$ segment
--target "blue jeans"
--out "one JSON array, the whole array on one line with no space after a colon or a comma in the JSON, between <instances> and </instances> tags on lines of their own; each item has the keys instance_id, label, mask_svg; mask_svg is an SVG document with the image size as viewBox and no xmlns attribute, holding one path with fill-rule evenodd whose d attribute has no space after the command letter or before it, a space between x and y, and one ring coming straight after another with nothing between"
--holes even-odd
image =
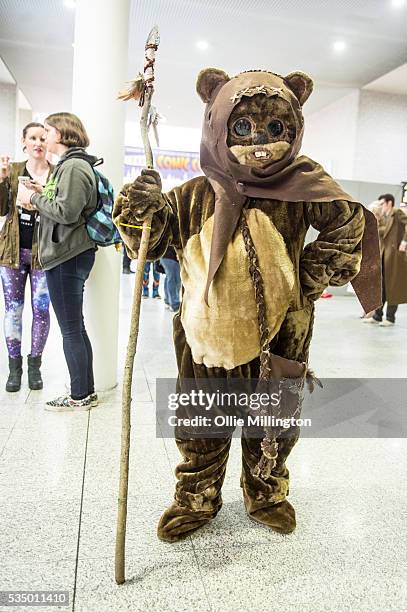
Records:
<instances>
[{"instance_id":1,"label":"blue jeans","mask_svg":"<svg viewBox=\"0 0 407 612\"><path fill-rule=\"evenodd\" d=\"M179 262L172 259L162 258L161 263L165 271L166 276L165 277L164 287L165 297L165 303L170 305L173 310L178 310L180 305L180 291L181 287L180 270Z\"/></svg>"},{"instance_id":2,"label":"blue jeans","mask_svg":"<svg viewBox=\"0 0 407 612\"><path fill-rule=\"evenodd\" d=\"M71 389L71 395L73 399L82 399L94 392L93 359L92 347L85 328L83 316L83 296L85 282L88 278L95 261L95 249L90 249L51 269L46 271L46 275L51 302L62 334L64 353L70 375Z\"/></svg>"},{"instance_id":3,"label":"blue jeans","mask_svg":"<svg viewBox=\"0 0 407 612\"><path fill-rule=\"evenodd\" d=\"M148 297L149 293L149 284L150 270L151 264L153 269L153 284L152 297L159 295L159 288L160 274L156 268L156 262L152 263L153 262L146 262L144 270L143 279L143 296Z\"/></svg>"}]
</instances>

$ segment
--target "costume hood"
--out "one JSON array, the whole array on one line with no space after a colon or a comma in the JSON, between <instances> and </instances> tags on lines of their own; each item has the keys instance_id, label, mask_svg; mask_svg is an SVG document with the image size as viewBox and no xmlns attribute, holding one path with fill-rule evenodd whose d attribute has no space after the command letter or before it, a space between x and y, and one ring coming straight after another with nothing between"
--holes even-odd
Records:
<instances>
[{"instance_id":1,"label":"costume hood","mask_svg":"<svg viewBox=\"0 0 407 612\"><path fill-rule=\"evenodd\" d=\"M343 190L321 166L306 156L298 156L302 142L304 127L302 106L312 91L312 80L302 72L291 73L285 77L266 71L248 71L231 78L222 71L208 68L198 75L197 91L206 104L200 153L201 168L213 187L215 194L215 204L214 223L205 298L207 303L210 285L222 261L229 243L237 227L242 209L248 197L271 199L292 202L331 202L335 200L357 201ZM244 96L252 96L258 94L281 97L290 104L296 123L296 137L284 157L275 163L270 163L261 169L240 164L227 145L228 120L234 108ZM359 299L367 313L381 304L381 269L376 217L369 210L364 209L366 223L362 246L362 260L360 272L352 283Z\"/></svg>"},{"instance_id":2,"label":"costume hood","mask_svg":"<svg viewBox=\"0 0 407 612\"><path fill-rule=\"evenodd\" d=\"M85 160L92 166L98 165L104 161L99 158L87 153L85 149L81 147L70 147L64 154L61 158L57 165L59 165L68 159L74 158L81 159Z\"/></svg>"}]
</instances>

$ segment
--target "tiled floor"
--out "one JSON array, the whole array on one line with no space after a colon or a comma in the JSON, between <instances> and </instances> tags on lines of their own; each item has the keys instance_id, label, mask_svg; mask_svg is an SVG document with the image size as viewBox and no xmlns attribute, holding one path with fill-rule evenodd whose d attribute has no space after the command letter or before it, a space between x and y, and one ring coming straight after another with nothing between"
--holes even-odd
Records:
<instances>
[{"instance_id":1,"label":"tiled floor","mask_svg":"<svg viewBox=\"0 0 407 612\"><path fill-rule=\"evenodd\" d=\"M234 439L224 490L224 507L214 522L185 541L171 545L156 540L156 522L173 495L173 469L179 455L172 441L155 438L154 378L174 376L176 370L171 342L171 316L160 301L143 301L142 324L136 367L127 543L127 583L119 588L114 581L114 552L120 437L120 389L104 394L102 404L88 414L54 414L43 411L43 400L62 391L66 378L59 335L55 322L44 360L45 391L29 393L26 383L19 394L0 393L0 590L69 590L72 610L87 612L143 611L249 611L398 611L407 609L407 445L405 439L301 439L288 461L292 480L290 498L297 511L298 528L291 536L281 536L251 522L245 515L239 483L240 459L239 441ZM337 297L319 302L311 363L320 377L406 377L407 360L407 307L401 307L396 328L384 330L364 325L358 320L359 308L353 297ZM123 277L120 333L121 363L124 358L133 278ZM0 363L2 375L6 370L6 349L1 342Z\"/></svg>"}]
</instances>

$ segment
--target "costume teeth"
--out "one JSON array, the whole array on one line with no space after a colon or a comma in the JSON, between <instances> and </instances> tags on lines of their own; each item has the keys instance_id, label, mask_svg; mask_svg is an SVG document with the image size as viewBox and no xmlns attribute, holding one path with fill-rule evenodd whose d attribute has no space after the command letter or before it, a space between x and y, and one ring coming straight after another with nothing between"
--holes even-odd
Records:
<instances>
[{"instance_id":1,"label":"costume teeth","mask_svg":"<svg viewBox=\"0 0 407 612\"><path fill-rule=\"evenodd\" d=\"M268 157L268 153L265 151L255 151L254 154L256 158Z\"/></svg>"}]
</instances>

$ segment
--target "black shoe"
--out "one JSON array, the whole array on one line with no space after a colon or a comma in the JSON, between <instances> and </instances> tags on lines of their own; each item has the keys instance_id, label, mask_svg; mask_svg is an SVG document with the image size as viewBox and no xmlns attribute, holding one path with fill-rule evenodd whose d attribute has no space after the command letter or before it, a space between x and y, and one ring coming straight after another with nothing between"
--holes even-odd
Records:
<instances>
[{"instance_id":1,"label":"black shoe","mask_svg":"<svg viewBox=\"0 0 407 612\"><path fill-rule=\"evenodd\" d=\"M43 383L40 370L42 360L41 355L33 357L29 354L27 358L28 362L28 376L29 388L32 390L39 390L43 388Z\"/></svg>"},{"instance_id":2,"label":"black shoe","mask_svg":"<svg viewBox=\"0 0 407 612\"><path fill-rule=\"evenodd\" d=\"M6 385L6 392L15 392L19 391L21 387L22 367L22 357L14 358L9 357L9 376Z\"/></svg>"}]
</instances>

